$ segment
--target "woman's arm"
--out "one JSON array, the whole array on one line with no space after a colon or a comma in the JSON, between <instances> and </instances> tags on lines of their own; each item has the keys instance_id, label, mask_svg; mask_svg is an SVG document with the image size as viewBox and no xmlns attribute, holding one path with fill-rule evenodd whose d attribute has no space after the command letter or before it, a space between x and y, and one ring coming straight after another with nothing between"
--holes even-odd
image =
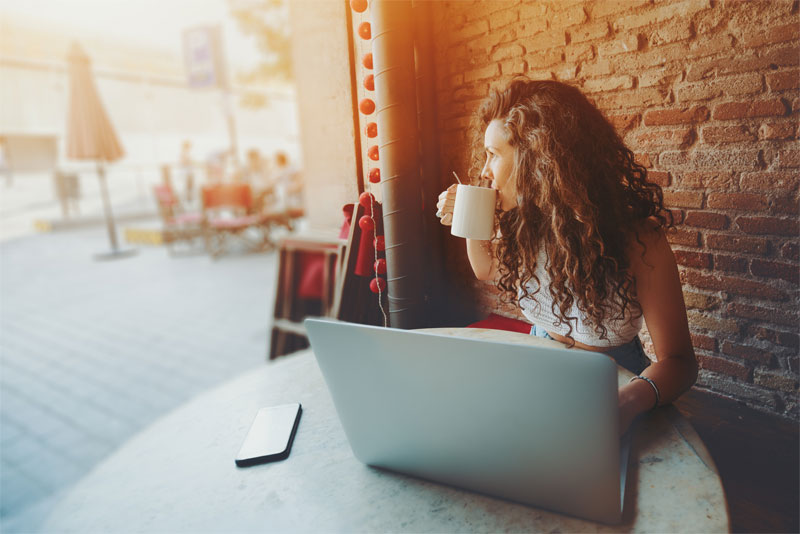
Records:
<instances>
[{"instance_id":1,"label":"woman's arm","mask_svg":"<svg viewBox=\"0 0 800 534\"><path fill-rule=\"evenodd\" d=\"M494 278L497 272L497 260L495 259L493 246L491 241L466 239L467 254L471 266L476 277L480 280L489 280ZM452 219L457 187L457 184L453 184L447 190L442 192L439 196L437 204L437 216L439 216L441 224L449 227L452 223Z\"/></svg>"},{"instance_id":2,"label":"woman's arm","mask_svg":"<svg viewBox=\"0 0 800 534\"><path fill-rule=\"evenodd\" d=\"M663 230L647 224L639 233L639 239L644 243L645 248L634 239L630 249L631 270L635 280L637 297L655 349L657 361L641 373L654 382L660 393L659 405L667 404L676 399L694 384L697 376L698 368L691 341L682 290L677 267L672 251ZM652 386L644 380L636 380L619 389L619 402L621 421L621 432L625 431L636 416L654 407L656 396Z\"/></svg>"}]
</instances>

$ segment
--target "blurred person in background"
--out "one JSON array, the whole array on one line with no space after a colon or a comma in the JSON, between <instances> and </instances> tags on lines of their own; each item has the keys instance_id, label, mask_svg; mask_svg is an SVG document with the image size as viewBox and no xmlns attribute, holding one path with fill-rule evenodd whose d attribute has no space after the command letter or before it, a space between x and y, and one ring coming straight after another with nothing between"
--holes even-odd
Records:
<instances>
[{"instance_id":1,"label":"blurred person in background","mask_svg":"<svg viewBox=\"0 0 800 534\"><path fill-rule=\"evenodd\" d=\"M191 155L192 143L188 140L184 140L182 146L179 163L180 168L184 178L185 190L186 203L190 205L194 197L194 189L195 185L194 176L194 164Z\"/></svg>"},{"instance_id":2,"label":"blurred person in background","mask_svg":"<svg viewBox=\"0 0 800 534\"><path fill-rule=\"evenodd\" d=\"M303 194L304 182L301 171L290 162L289 157L284 151L278 151L275 155L275 169L273 181L275 189L275 209L278 211L301 211L303 208Z\"/></svg>"}]
</instances>

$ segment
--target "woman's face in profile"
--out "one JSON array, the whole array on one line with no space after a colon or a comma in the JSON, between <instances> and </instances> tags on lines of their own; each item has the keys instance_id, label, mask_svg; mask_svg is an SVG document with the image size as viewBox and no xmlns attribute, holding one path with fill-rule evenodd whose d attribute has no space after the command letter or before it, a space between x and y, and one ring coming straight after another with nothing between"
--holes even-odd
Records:
<instances>
[{"instance_id":1,"label":"woman's face in profile","mask_svg":"<svg viewBox=\"0 0 800 534\"><path fill-rule=\"evenodd\" d=\"M517 198L516 183L512 176L512 172L514 164L514 149L507 141L505 129L502 120L496 119L490 122L486 130L484 140L486 156L486 161L481 173L481 178L491 180L491 187L497 191L501 210L507 211L517 206Z\"/></svg>"}]
</instances>

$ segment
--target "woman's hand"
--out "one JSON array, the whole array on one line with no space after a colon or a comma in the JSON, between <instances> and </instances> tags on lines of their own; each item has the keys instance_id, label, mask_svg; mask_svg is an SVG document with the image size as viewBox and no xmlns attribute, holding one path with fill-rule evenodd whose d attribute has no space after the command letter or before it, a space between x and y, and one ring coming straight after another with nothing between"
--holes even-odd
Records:
<instances>
[{"instance_id":1,"label":"woman's hand","mask_svg":"<svg viewBox=\"0 0 800 534\"><path fill-rule=\"evenodd\" d=\"M457 188L457 184L453 184L439 195L437 205L437 217L439 217L441 224L448 226L452 225L452 220Z\"/></svg>"}]
</instances>

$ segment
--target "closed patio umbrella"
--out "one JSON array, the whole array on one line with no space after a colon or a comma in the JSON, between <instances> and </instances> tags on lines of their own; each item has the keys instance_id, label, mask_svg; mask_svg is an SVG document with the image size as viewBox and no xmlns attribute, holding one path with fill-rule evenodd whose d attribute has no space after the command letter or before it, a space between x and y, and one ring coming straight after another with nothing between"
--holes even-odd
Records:
<instances>
[{"instance_id":1,"label":"closed patio umbrella","mask_svg":"<svg viewBox=\"0 0 800 534\"><path fill-rule=\"evenodd\" d=\"M119 249L106 181L105 166L123 156L124 151L101 101L90 67L90 60L79 44L73 42L68 55L69 65L70 93L69 99L67 127L67 156L72 159L96 161L105 217L111 244L111 252L97 255L97 259L109 259L129 256L134 250L123 251Z\"/></svg>"}]
</instances>

